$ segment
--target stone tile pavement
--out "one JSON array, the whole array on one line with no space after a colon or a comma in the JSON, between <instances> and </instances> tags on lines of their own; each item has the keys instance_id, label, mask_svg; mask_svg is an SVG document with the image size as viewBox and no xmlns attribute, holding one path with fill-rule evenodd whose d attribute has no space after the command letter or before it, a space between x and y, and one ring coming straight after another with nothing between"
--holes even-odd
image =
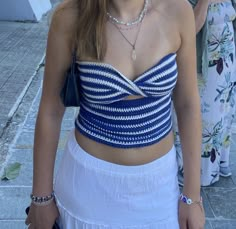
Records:
<instances>
[{"instance_id":1,"label":"stone tile pavement","mask_svg":"<svg viewBox=\"0 0 236 229\"><path fill-rule=\"evenodd\" d=\"M0 109L5 111L0 113L0 137L9 122L20 103L34 76L43 60L45 50L47 29L48 29L46 16L40 23L0 22L0 73Z\"/></svg>"},{"instance_id":2,"label":"stone tile pavement","mask_svg":"<svg viewBox=\"0 0 236 229\"><path fill-rule=\"evenodd\" d=\"M11 163L17 162L21 163L21 168L19 176L15 180L5 181L0 181L0 229L20 229L26 228L24 223L25 217L25 209L30 203L29 195L31 191L32 181L32 153L34 129L39 100L41 93L41 84L43 71L43 67L37 74L33 82L33 87L29 89L26 94L26 98L23 99L22 104L16 112L19 115L13 116L12 121L18 123L17 128L8 132L6 137L9 141L8 150L8 154L5 162L0 167L0 177L3 172L4 167ZM67 136L74 124L74 117L77 111L75 108L68 108L64 117L61 131L60 142L58 148L58 152L55 169L57 169L61 154L64 147ZM33 100L28 98L32 95L35 95ZM27 104L29 100L31 100L31 104Z\"/></svg>"},{"instance_id":3,"label":"stone tile pavement","mask_svg":"<svg viewBox=\"0 0 236 229\"><path fill-rule=\"evenodd\" d=\"M43 63L45 52L47 33L51 14L55 7L61 0L51 0L53 8L50 12L45 15L39 23L19 22L12 22L0 21L0 112L0 168L1 170L1 165L5 160L7 156L8 146L8 142L6 138L4 138L5 132L9 132L9 128L12 129L14 125L12 119L16 111L19 107L28 89L40 68Z\"/></svg>"}]
</instances>

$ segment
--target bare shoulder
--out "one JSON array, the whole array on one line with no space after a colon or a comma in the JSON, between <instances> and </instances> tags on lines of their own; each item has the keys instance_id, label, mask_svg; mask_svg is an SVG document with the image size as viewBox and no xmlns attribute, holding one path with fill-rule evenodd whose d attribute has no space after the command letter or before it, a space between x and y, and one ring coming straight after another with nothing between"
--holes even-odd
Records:
<instances>
[{"instance_id":1,"label":"bare shoulder","mask_svg":"<svg viewBox=\"0 0 236 229\"><path fill-rule=\"evenodd\" d=\"M62 3L58 5L53 14L50 25L50 32L55 33L59 36L70 40L72 39L75 33L76 27L75 29L76 21L78 16L78 12L76 8L76 1L74 0L66 0L62 2Z\"/></svg>"},{"instance_id":2,"label":"bare shoulder","mask_svg":"<svg viewBox=\"0 0 236 229\"><path fill-rule=\"evenodd\" d=\"M183 28L185 24L189 22L194 24L194 16L192 7L190 3L186 0L167 0L163 1L157 0L153 0L153 7L158 11L162 13L166 18L177 24L181 27L179 28Z\"/></svg>"},{"instance_id":3,"label":"bare shoulder","mask_svg":"<svg viewBox=\"0 0 236 229\"><path fill-rule=\"evenodd\" d=\"M181 13L186 15L186 13L188 13L192 11L192 7L190 3L189 4L188 0L166 0L165 2L168 8L172 11L177 13Z\"/></svg>"},{"instance_id":4,"label":"bare shoulder","mask_svg":"<svg viewBox=\"0 0 236 229\"><path fill-rule=\"evenodd\" d=\"M177 20L181 23L185 22L185 23L189 21L190 19L190 22L193 22L194 16L193 10L191 4L186 0L178 0L178 4L175 3L177 2L173 0L169 0L169 2L173 2L173 7L170 9L174 12L173 13L175 12L175 14L179 20ZM184 25L182 24L181 24L182 26Z\"/></svg>"},{"instance_id":5,"label":"bare shoulder","mask_svg":"<svg viewBox=\"0 0 236 229\"><path fill-rule=\"evenodd\" d=\"M193 10L191 4L186 0L178 0L178 3L176 3L176 0L167 0L168 8L170 12L170 15L172 15L174 21L175 20L178 24L180 32L181 31L186 30L190 27L195 27L194 16Z\"/></svg>"},{"instance_id":6,"label":"bare shoulder","mask_svg":"<svg viewBox=\"0 0 236 229\"><path fill-rule=\"evenodd\" d=\"M48 35L47 44L46 54L45 75L44 79L46 83L47 87L45 88L50 88L50 90L58 90L58 88L62 88L62 84L64 80L65 73L71 63L71 58L75 41L74 37L75 33L75 25L76 25L75 21L77 16L76 8L74 4L75 0L65 0L56 8L52 16Z\"/></svg>"}]
</instances>

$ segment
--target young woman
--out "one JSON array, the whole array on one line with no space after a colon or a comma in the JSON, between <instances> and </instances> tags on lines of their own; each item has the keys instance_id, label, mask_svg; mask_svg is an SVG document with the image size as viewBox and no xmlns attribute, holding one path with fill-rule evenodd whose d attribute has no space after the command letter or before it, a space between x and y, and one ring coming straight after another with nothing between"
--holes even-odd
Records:
<instances>
[{"instance_id":1,"label":"young woman","mask_svg":"<svg viewBox=\"0 0 236 229\"><path fill-rule=\"evenodd\" d=\"M112 229L159 229L174 229L181 228L198 229L204 227L204 214L200 194L200 154L201 132L200 107L197 85L195 50L195 31L194 16L190 5L184 0L180 0L178 5L174 0L69 0L61 4L54 15L49 32L43 90L37 121L35 133L34 162L34 172L31 208L26 223L30 229L41 228L50 229L57 217L61 228ZM80 111L75 123L75 128L70 134L56 180L53 187L53 167L64 109L59 95L65 79L65 73L70 65L72 53L76 48L77 54L81 94ZM176 153L174 146L171 117L171 97L173 97L177 111L182 141L186 175L184 187L181 196L178 188Z\"/></svg>"},{"instance_id":2,"label":"young woman","mask_svg":"<svg viewBox=\"0 0 236 229\"><path fill-rule=\"evenodd\" d=\"M231 140L232 123L235 117L236 99L236 65L235 61L236 55L236 48L235 34L236 28L233 24L234 22L236 26L236 0L211 0L207 1L203 0L189 0L194 7L196 22L196 26L198 34L197 38L198 66L198 78L201 101L202 119L203 123L202 142L202 155L201 178L201 185L206 186L210 185L218 181L220 176L227 177L232 174L229 165L229 159ZM178 131L176 131L176 144L180 170L179 179L182 184L183 166L181 148L178 139Z\"/></svg>"}]
</instances>

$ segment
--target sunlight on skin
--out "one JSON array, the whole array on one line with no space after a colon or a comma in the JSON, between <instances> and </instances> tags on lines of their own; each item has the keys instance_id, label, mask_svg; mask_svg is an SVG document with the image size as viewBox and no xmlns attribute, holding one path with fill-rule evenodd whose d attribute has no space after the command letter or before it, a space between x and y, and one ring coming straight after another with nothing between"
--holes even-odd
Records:
<instances>
[{"instance_id":1,"label":"sunlight on skin","mask_svg":"<svg viewBox=\"0 0 236 229\"><path fill-rule=\"evenodd\" d=\"M132 95L128 96L124 99L127 100L138 99L143 97L144 96L139 96Z\"/></svg>"}]
</instances>

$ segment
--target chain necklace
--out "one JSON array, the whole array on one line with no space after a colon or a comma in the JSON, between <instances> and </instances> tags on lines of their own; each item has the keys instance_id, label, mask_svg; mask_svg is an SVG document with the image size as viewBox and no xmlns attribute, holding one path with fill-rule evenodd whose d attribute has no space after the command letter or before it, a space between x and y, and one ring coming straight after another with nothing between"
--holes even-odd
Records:
<instances>
[{"instance_id":1,"label":"chain necklace","mask_svg":"<svg viewBox=\"0 0 236 229\"><path fill-rule=\"evenodd\" d=\"M134 48L136 48L136 44L139 33L141 28L142 22L144 20L142 20L139 26L136 36L134 43L131 43L123 33L120 29L117 24L113 23L111 23L115 26L122 36L128 43L132 48L131 57L133 61L135 61L137 57L136 53L136 49Z\"/></svg>"},{"instance_id":2,"label":"chain necklace","mask_svg":"<svg viewBox=\"0 0 236 229\"><path fill-rule=\"evenodd\" d=\"M124 21L118 19L118 18L114 17L108 12L107 11L107 15L109 18L113 23L114 24L118 24L122 25L131 26L141 23L146 13L149 1L150 0L145 0L144 6L142 10L137 18L133 20L128 22L124 22Z\"/></svg>"}]
</instances>

